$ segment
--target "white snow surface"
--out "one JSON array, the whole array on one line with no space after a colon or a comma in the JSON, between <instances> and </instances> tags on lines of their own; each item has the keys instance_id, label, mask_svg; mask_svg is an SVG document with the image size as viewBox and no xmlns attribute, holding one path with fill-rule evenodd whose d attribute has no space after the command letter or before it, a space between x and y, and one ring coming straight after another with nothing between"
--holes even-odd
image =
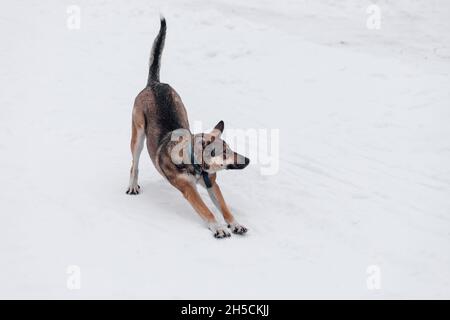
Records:
<instances>
[{"instance_id":1,"label":"white snow surface","mask_svg":"<svg viewBox=\"0 0 450 320\"><path fill-rule=\"evenodd\" d=\"M272 1L238 0L116 1L18 1L3 2L0 17L0 298L88 299L107 298L241 299L356 298L450 298L450 2L434 0L376 0L381 10L381 30L371 30L366 27L368 1L290 0ZM159 12L164 12L168 27L160 78L176 89L185 103L191 124L200 120L207 131L223 118L226 129L279 129L279 171L272 175L263 175L257 158L245 170L220 172L218 177L224 196L238 220L250 229L248 234L217 241L179 192L168 184L156 171L144 149L140 169L141 195L126 195L131 156L129 149L131 114L134 98L147 82L149 51L159 28ZM67 7L74 4L81 8L81 29L67 29ZM81 270L81 289L69 291L67 267L76 264ZM380 286L371 291L367 284L369 265L379 268ZM214 208L205 191L201 191L209 206Z\"/></svg>"}]
</instances>

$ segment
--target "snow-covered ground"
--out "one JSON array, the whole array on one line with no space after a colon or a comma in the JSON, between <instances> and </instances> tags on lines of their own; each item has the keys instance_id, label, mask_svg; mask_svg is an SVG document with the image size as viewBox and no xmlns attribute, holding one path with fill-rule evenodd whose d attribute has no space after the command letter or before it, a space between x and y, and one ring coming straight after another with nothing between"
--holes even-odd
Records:
<instances>
[{"instance_id":1,"label":"snow-covered ground","mask_svg":"<svg viewBox=\"0 0 450 320\"><path fill-rule=\"evenodd\" d=\"M407 0L375 1L381 10L381 30L367 29L369 1L351 0L258 1L254 0L104 1L28 1L5 1L0 14L0 298L414 298L450 298L450 5L449 1ZM252 157L252 165L242 171L224 172L218 176L225 198L238 219L250 229L247 236L216 241L184 198L157 173L145 152L141 162L142 195L125 195L131 158L129 150L131 108L135 96L146 83L150 47L158 30L160 10L167 16L168 31L161 72L162 80L171 84L182 96L192 124L201 121L205 131L223 118L227 129L279 129L279 144L273 150L280 167L274 175L262 175L262 159ZM81 9L80 29L73 30L73 9L66 10L73 4ZM76 291L66 282L82 284Z\"/></svg>"}]
</instances>

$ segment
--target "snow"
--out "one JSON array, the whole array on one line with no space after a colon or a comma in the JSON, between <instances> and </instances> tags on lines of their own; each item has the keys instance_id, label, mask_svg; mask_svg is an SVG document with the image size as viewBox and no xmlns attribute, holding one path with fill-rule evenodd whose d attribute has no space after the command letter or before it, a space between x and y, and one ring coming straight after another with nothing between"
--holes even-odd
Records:
<instances>
[{"instance_id":1,"label":"snow","mask_svg":"<svg viewBox=\"0 0 450 320\"><path fill-rule=\"evenodd\" d=\"M2 91L0 98L0 298L193 298L264 298L268 299L327 298L450 298L450 34L450 4L446 1L375 1L381 10L381 30L371 30L366 27L368 1L349 0L345 1L217 1L55 1L34 2L21 0L5 3L0 14L0 84ZM250 229L248 235L216 240L182 196L156 172L145 151L141 160L140 183L143 192L138 196L125 195L131 159L129 148L132 101L146 83L150 47L159 27L159 12L166 14L168 30L160 77L179 92L187 108L191 123L208 130L223 118L226 131L254 129L279 130L279 143L274 150L279 167L273 175L262 174L264 158L253 154L251 165L243 171L223 172L218 177L224 196L238 220ZM67 7L76 4L81 10L80 30L67 28ZM81 286L77 291L67 286L69 266L79 266ZM367 283L373 275L371 265L379 272L380 286L371 291ZM201 192L212 209L205 190ZM244 145L237 149L246 154Z\"/></svg>"}]
</instances>

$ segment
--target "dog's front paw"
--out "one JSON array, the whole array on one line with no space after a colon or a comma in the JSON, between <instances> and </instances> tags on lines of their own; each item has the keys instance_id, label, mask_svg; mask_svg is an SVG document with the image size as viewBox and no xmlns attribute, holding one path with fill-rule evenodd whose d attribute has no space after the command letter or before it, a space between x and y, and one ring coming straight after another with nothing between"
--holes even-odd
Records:
<instances>
[{"instance_id":1,"label":"dog's front paw","mask_svg":"<svg viewBox=\"0 0 450 320\"><path fill-rule=\"evenodd\" d=\"M214 234L214 237L219 239L222 238L230 237L232 235L225 229L221 229L217 230Z\"/></svg>"},{"instance_id":2,"label":"dog's front paw","mask_svg":"<svg viewBox=\"0 0 450 320\"><path fill-rule=\"evenodd\" d=\"M132 195L136 195L139 194L140 190L140 186L138 185L134 185L136 186L131 186L127 189L126 194Z\"/></svg>"},{"instance_id":3,"label":"dog's front paw","mask_svg":"<svg viewBox=\"0 0 450 320\"><path fill-rule=\"evenodd\" d=\"M229 227L233 233L241 235L245 234L248 230L247 228L243 226L238 223L233 223L228 225L228 229Z\"/></svg>"},{"instance_id":4,"label":"dog's front paw","mask_svg":"<svg viewBox=\"0 0 450 320\"><path fill-rule=\"evenodd\" d=\"M213 232L214 237L219 239L222 238L230 237L231 235L229 231L225 228L215 223L209 225L209 229Z\"/></svg>"}]
</instances>

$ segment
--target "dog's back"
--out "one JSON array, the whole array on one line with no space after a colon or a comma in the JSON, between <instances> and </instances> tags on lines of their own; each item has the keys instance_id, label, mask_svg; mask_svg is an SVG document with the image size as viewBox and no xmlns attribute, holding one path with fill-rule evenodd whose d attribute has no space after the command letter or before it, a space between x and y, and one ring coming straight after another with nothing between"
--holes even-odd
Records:
<instances>
[{"instance_id":1,"label":"dog's back","mask_svg":"<svg viewBox=\"0 0 450 320\"><path fill-rule=\"evenodd\" d=\"M189 124L186 110L181 99L177 93L170 85L160 82L159 75L162 50L163 50L166 33L166 23L164 18L161 18L161 25L159 33L154 42L151 53L149 74L146 88L141 91L136 98L133 111L133 122L137 121L136 126L144 128L147 141L147 146L151 159L155 164L155 159L158 148L163 138L174 130L182 128L189 130Z\"/></svg>"}]
</instances>

